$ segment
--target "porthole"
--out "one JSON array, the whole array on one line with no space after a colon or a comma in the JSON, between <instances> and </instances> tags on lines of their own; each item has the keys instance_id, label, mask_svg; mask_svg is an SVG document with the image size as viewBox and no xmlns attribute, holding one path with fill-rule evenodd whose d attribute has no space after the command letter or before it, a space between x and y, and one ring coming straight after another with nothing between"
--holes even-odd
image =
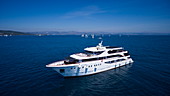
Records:
<instances>
[{"instance_id":1,"label":"porthole","mask_svg":"<svg viewBox=\"0 0 170 96\"><path fill-rule=\"evenodd\" d=\"M60 73L64 73L66 71L64 69L60 69Z\"/></svg>"}]
</instances>

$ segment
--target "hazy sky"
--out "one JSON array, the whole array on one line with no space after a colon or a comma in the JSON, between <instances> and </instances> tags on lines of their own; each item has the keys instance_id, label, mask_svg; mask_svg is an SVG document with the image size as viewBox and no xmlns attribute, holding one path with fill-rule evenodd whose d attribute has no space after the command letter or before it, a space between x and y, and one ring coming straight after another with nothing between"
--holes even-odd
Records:
<instances>
[{"instance_id":1,"label":"hazy sky","mask_svg":"<svg viewBox=\"0 0 170 96\"><path fill-rule=\"evenodd\" d=\"M92 32L148 32L157 32L170 33L170 0L0 0L0 30L12 30L28 32L32 31L71 31Z\"/></svg>"}]
</instances>

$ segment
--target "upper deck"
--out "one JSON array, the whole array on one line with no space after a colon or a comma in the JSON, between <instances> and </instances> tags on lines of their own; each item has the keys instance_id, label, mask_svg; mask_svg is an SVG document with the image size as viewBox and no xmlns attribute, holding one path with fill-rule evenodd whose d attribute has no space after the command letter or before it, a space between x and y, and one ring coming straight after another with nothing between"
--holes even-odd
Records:
<instances>
[{"instance_id":1,"label":"upper deck","mask_svg":"<svg viewBox=\"0 0 170 96\"><path fill-rule=\"evenodd\" d=\"M102 47L95 46L97 47L91 47L83 49L86 51L95 52L99 52L107 50L105 49L107 48L102 46Z\"/></svg>"},{"instance_id":2,"label":"upper deck","mask_svg":"<svg viewBox=\"0 0 170 96\"><path fill-rule=\"evenodd\" d=\"M77 59L86 59L98 57L105 56L109 55L108 52L114 50L119 50L124 48L120 47L113 47L115 48L111 47L106 46L108 47L101 46L103 47L97 47L99 46L95 47L91 47L83 49L87 52L85 53L78 53L70 55L70 57ZM114 53L116 53L115 51Z\"/></svg>"},{"instance_id":3,"label":"upper deck","mask_svg":"<svg viewBox=\"0 0 170 96\"><path fill-rule=\"evenodd\" d=\"M71 55L69 56L75 59L85 59L94 58L98 57L105 56L109 55L108 52L114 50L119 50L124 49L122 47L118 47L104 46L102 44L103 41L102 41L95 47L88 47L84 49L86 52L87 53L79 53ZM110 52L113 53L115 52Z\"/></svg>"}]
</instances>

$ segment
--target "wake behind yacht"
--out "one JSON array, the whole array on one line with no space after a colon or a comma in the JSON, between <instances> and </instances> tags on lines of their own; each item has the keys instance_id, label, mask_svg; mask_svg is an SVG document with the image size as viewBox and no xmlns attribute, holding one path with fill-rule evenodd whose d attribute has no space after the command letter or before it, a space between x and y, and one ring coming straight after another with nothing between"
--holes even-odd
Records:
<instances>
[{"instance_id":1,"label":"wake behind yacht","mask_svg":"<svg viewBox=\"0 0 170 96\"><path fill-rule=\"evenodd\" d=\"M86 51L83 53L78 53L70 55L69 59L55 62L47 65L45 66L48 67L52 68L60 74L65 77L81 76L90 75L105 71L115 68L123 66L128 64L133 63L133 62L132 58L131 58L129 53L121 47L117 47L105 46L102 45L102 41L95 47L90 47L83 49Z\"/></svg>"}]
</instances>

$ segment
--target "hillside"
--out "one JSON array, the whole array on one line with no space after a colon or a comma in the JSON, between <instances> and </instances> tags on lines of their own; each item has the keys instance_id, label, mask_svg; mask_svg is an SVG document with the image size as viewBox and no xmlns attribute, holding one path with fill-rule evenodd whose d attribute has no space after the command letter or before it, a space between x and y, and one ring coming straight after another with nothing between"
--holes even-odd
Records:
<instances>
[{"instance_id":1,"label":"hillside","mask_svg":"<svg viewBox=\"0 0 170 96\"><path fill-rule=\"evenodd\" d=\"M0 30L0 35L33 35L35 34L21 32L16 31L4 30Z\"/></svg>"}]
</instances>

